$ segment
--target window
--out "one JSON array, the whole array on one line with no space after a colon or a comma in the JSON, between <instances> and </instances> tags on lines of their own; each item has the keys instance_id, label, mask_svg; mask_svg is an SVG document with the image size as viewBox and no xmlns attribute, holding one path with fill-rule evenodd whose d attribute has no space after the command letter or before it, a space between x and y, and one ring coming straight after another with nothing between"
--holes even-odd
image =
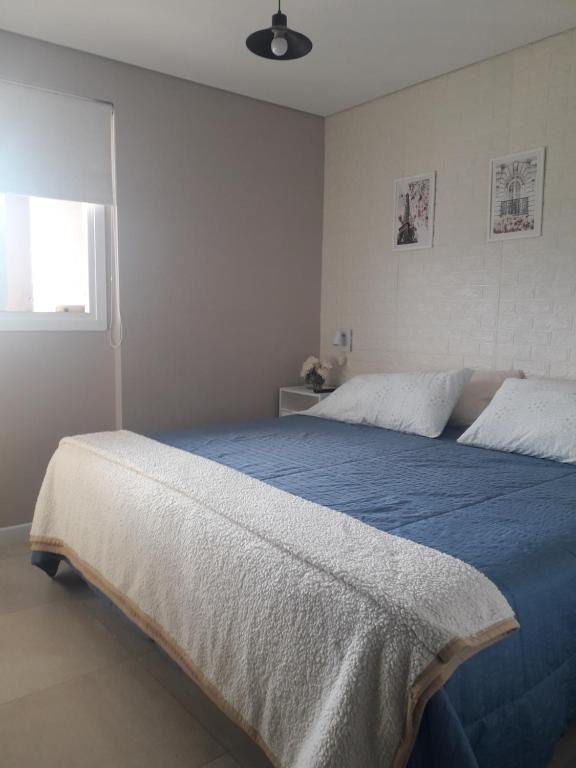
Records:
<instances>
[{"instance_id":1,"label":"window","mask_svg":"<svg viewBox=\"0 0 576 768\"><path fill-rule=\"evenodd\" d=\"M519 179L515 178L509 183L508 190L508 199L516 199L521 197L521 191L522 187L521 183Z\"/></svg>"},{"instance_id":2,"label":"window","mask_svg":"<svg viewBox=\"0 0 576 768\"><path fill-rule=\"evenodd\" d=\"M105 330L107 326L106 301L105 207L101 205L11 194L0 194L0 330Z\"/></svg>"},{"instance_id":3,"label":"window","mask_svg":"<svg viewBox=\"0 0 576 768\"><path fill-rule=\"evenodd\" d=\"M114 110L110 104L0 80L0 331L39 330L107 330L107 243L107 222L114 222L113 140ZM110 255L117 259L116 249Z\"/></svg>"}]
</instances>

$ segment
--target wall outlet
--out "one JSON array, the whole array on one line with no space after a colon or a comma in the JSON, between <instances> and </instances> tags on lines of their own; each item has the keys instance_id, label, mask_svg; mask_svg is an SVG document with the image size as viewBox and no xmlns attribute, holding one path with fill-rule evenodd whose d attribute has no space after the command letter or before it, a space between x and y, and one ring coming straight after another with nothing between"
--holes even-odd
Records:
<instances>
[{"instance_id":1,"label":"wall outlet","mask_svg":"<svg viewBox=\"0 0 576 768\"><path fill-rule=\"evenodd\" d=\"M353 346L353 329L340 329L336 331L333 341L333 346L341 353L351 353Z\"/></svg>"}]
</instances>

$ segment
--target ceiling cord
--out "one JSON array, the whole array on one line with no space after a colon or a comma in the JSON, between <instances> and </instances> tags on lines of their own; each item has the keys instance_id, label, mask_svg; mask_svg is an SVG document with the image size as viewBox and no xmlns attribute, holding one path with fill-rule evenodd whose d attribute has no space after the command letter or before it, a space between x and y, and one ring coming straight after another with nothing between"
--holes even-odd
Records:
<instances>
[{"instance_id":1,"label":"ceiling cord","mask_svg":"<svg viewBox=\"0 0 576 768\"><path fill-rule=\"evenodd\" d=\"M119 267L118 228L117 203L117 180L116 157L116 134L115 113L113 109L111 124L111 144L112 186L111 237L112 250L111 259L111 317L109 337L110 344L115 350L121 346L123 338L123 329L120 302Z\"/></svg>"}]
</instances>

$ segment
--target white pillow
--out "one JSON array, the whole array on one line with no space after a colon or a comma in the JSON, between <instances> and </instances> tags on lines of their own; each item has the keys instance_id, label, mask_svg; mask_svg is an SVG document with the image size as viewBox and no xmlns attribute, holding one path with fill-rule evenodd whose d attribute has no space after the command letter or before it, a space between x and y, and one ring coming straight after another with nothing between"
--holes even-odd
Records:
<instances>
[{"instance_id":1,"label":"white pillow","mask_svg":"<svg viewBox=\"0 0 576 768\"><path fill-rule=\"evenodd\" d=\"M576 463L576 382L563 381L559 387L547 380L531 380L507 379L498 391L489 405L469 429L460 437L458 442L469 445L522 454L569 463Z\"/></svg>"},{"instance_id":2,"label":"white pillow","mask_svg":"<svg viewBox=\"0 0 576 768\"><path fill-rule=\"evenodd\" d=\"M485 369L487 370L475 370L471 378L465 386L450 418L449 426L469 427L480 415L487 406L502 384L508 378L524 378L524 372L520 370L499 371Z\"/></svg>"},{"instance_id":3,"label":"white pillow","mask_svg":"<svg viewBox=\"0 0 576 768\"><path fill-rule=\"evenodd\" d=\"M354 377L321 402L304 412L308 415L352 423L369 425L431 437L438 437L442 432L465 384L472 374L472 370L462 369L454 371L419 373L369 374Z\"/></svg>"}]
</instances>

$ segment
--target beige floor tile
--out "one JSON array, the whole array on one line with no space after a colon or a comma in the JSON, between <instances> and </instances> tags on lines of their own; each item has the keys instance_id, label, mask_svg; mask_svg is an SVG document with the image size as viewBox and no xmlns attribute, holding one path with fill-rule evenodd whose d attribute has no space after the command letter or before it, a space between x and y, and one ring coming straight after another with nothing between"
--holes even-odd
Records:
<instances>
[{"instance_id":1,"label":"beige floor tile","mask_svg":"<svg viewBox=\"0 0 576 768\"><path fill-rule=\"evenodd\" d=\"M29 543L30 525L25 526L20 526L9 528L0 528L0 559L22 555L29 553L30 548Z\"/></svg>"},{"instance_id":2,"label":"beige floor tile","mask_svg":"<svg viewBox=\"0 0 576 768\"><path fill-rule=\"evenodd\" d=\"M29 554L12 558L0 559L0 615L58 601L81 597L84 606L129 652L135 654L149 652L152 642L117 609L110 603L97 597L95 593L83 579L65 562L61 563L56 577L53 579L36 567L31 565Z\"/></svg>"},{"instance_id":3,"label":"beige floor tile","mask_svg":"<svg viewBox=\"0 0 576 768\"><path fill-rule=\"evenodd\" d=\"M0 530L0 703L0 768L29 768L40 764L45 768L199 768L271 768L270 763L254 743L221 712L181 670L114 609L97 598L70 568L63 564L55 581L30 565L26 529ZM576 723L559 743L549 768L574 768L576 764Z\"/></svg>"},{"instance_id":4,"label":"beige floor tile","mask_svg":"<svg viewBox=\"0 0 576 768\"><path fill-rule=\"evenodd\" d=\"M201 768L226 752L223 747L204 730L136 661L131 660L0 706L0 743L2 747L2 768L31 768L37 764L45 768L174 768Z\"/></svg>"},{"instance_id":5,"label":"beige floor tile","mask_svg":"<svg viewBox=\"0 0 576 768\"><path fill-rule=\"evenodd\" d=\"M134 625L122 612L106 599L99 597L87 602L85 607L89 614L102 624L115 639L132 655L139 655L150 652L155 646L154 642Z\"/></svg>"},{"instance_id":6,"label":"beige floor tile","mask_svg":"<svg viewBox=\"0 0 576 768\"><path fill-rule=\"evenodd\" d=\"M80 598L87 599L92 597L92 593L83 580L68 567L65 563L61 564L57 579L52 579L31 564L29 555L20 555L16 557L0 559L0 616L12 612L26 609L41 605L74 598Z\"/></svg>"},{"instance_id":7,"label":"beige floor tile","mask_svg":"<svg viewBox=\"0 0 576 768\"><path fill-rule=\"evenodd\" d=\"M14 699L123 660L129 655L126 650L99 622L83 609L81 600L69 600L45 605L0 616L0 703Z\"/></svg>"},{"instance_id":8,"label":"beige floor tile","mask_svg":"<svg viewBox=\"0 0 576 768\"><path fill-rule=\"evenodd\" d=\"M226 717L221 711L183 671L163 653L159 650L155 650L137 659L163 686L211 733L223 744L226 749L242 768L272 768L271 764L263 753L246 734Z\"/></svg>"}]
</instances>

